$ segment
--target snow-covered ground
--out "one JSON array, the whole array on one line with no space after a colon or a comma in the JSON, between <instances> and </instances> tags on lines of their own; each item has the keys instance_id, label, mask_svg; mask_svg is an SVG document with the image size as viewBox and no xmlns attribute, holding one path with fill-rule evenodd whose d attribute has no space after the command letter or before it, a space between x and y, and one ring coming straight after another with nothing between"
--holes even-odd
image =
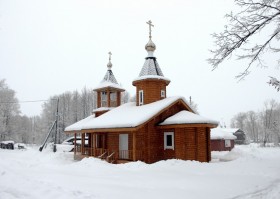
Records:
<instances>
[{"instance_id":1,"label":"snow-covered ground","mask_svg":"<svg viewBox=\"0 0 280 199\"><path fill-rule=\"evenodd\" d=\"M258 198L280 199L280 148L260 148L255 145L248 146L238 146L231 152L212 152L213 159L211 163L201 163L193 161L170 160L166 161L162 161L150 165L140 162L117 165L109 164L103 161L92 158L88 158L81 161L73 161L73 153L63 152L60 147L57 153L52 153L49 149L39 153L38 148L29 148L26 150L8 150L0 149L0 199L26 198L31 199L90 198L122 199L131 198L166 198L170 199L213 198L217 199L222 198Z\"/></svg>"}]
</instances>

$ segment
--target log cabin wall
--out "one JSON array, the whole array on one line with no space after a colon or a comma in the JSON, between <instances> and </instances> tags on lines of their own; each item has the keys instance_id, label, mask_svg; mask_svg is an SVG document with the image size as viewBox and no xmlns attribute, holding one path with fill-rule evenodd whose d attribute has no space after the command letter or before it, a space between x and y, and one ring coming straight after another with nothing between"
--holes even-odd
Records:
<instances>
[{"instance_id":1,"label":"log cabin wall","mask_svg":"<svg viewBox=\"0 0 280 199\"><path fill-rule=\"evenodd\" d=\"M159 130L157 127L158 124L163 121L167 118L181 111L182 110L186 110L186 108L179 100L177 103L163 111L161 114L155 117L137 131L136 138L137 138L136 145L136 150L143 150L143 160L147 163L153 163L165 159L176 158L188 160L197 160L196 151L196 143L195 128L191 128L175 129L175 132L173 128L175 143L175 148L180 147L176 151L168 149L164 151L164 136L163 131ZM188 150L190 150L190 154L186 154ZM205 148L204 152L207 150ZM207 145L206 143L204 147ZM207 155L204 156L207 157Z\"/></svg>"},{"instance_id":2,"label":"log cabin wall","mask_svg":"<svg viewBox=\"0 0 280 199\"><path fill-rule=\"evenodd\" d=\"M145 125L136 132L136 150L141 151L143 152L140 154L136 154L136 160L144 160L142 161L147 162L148 156L147 142L148 138L148 133L145 133L147 129L146 130L146 125Z\"/></svg>"},{"instance_id":3,"label":"log cabin wall","mask_svg":"<svg viewBox=\"0 0 280 199\"><path fill-rule=\"evenodd\" d=\"M101 106L101 94L99 90L97 93L97 108L100 108Z\"/></svg>"},{"instance_id":4,"label":"log cabin wall","mask_svg":"<svg viewBox=\"0 0 280 199\"><path fill-rule=\"evenodd\" d=\"M175 152L174 156L177 160L178 159L186 160L186 155L187 151L186 147L187 141L187 135L184 128L176 128L174 132L174 142ZM167 151L166 149L165 151ZM168 157L167 155L166 157Z\"/></svg>"},{"instance_id":5,"label":"log cabin wall","mask_svg":"<svg viewBox=\"0 0 280 199\"><path fill-rule=\"evenodd\" d=\"M159 80L147 79L149 80L144 80L136 82L132 85L135 85L136 87L136 105L139 106L139 91L142 90L143 90L144 102L144 104L148 104L166 98L166 82L163 80ZM165 93L165 97L161 97L161 93L162 89Z\"/></svg>"},{"instance_id":6,"label":"log cabin wall","mask_svg":"<svg viewBox=\"0 0 280 199\"><path fill-rule=\"evenodd\" d=\"M199 127L197 128L181 128L169 129L161 130L161 134L163 138L165 132L174 132L174 150L170 149L163 150L162 152L164 155L163 159L171 159L173 158L185 160L194 160L202 162L209 162L211 159L209 139L210 136L207 130L207 128ZM163 141L162 144L163 146Z\"/></svg>"},{"instance_id":7,"label":"log cabin wall","mask_svg":"<svg viewBox=\"0 0 280 199\"><path fill-rule=\"evenodd\" d=\"M148 163L153 163L161 160L164 159L164 155L163 151L164 147L164 138L162 133L161 135L161 132L157 127L158 124L163 121L167 118L177 113L182 110L186 109L180 101L179 101L172 106L165 110L159 115L155 117L146 124L140 129L137 132L137 149L143 150L143 157L145 162ZM174 157L174 152L170 151L170 157ZM142 139L138 140L140 136Z\"/></svg>"},{"instance_id":8,"label":"log cabin wall","mask_svg":"<svg viewBox=\"0 0 280 199\"><path fill-rule=\"evenodd\" d=\"M197 132L196 130L197 140L197 160L201 162L208 162L208 153L207 149L208 149L207 143L208 143L207 139L206 128L196 128Z\"/></svg>"},{"instance_id":9,"label":"log cabin wall","mask_svg":"<svg viewBox=\"0 0 280 199\"><path fill-rule=\"evenodd\" d=\"M109 111L107 110L105 111L101 111L95 112L95 117L98 117L107 112Z\"/></svg>"},{"instance_id":10,"label":"log cabin wall","mask_svg":"<svg viewBox=\"0 0 280 199\"><path fill-rule=\"evenodd\" d=\"M231 144L231 147L225 147L225 141L224 139L221 139L217 140L211 140L211 151L231 151L234 147L234 140L230 140Z\"/></svg>"},{"instance_id":11,"label":"log cabin wall","mask_svg":"<svg viewBox=\"0 0 280 199\"><path fill-rule=\"evenodd\" d=\"M211 131L209 127L206 128L207 143L207 153L208 151L207 158L207 162L210 162L211 160L211 133L210 135Z\"/></svg>"},{"instance_id":12,"label":"log cabin wall","mask_svg":"<svg viewBox=\"0 0 280 199\"><path fill-rule=\"evenodd\" d=\"M119 149L119 133L108 133L107 140L107 144L108 148L114 151L118 151Z\"/></svg>"},{"instance_id":13,"label":"log cabin wall","mask_svg":"<svg viewBox=\"0 0 280 199\"><path fill-rule=\"evenodd\" d=\"M196 128L184 128L184 132L186 136L185 138L186 140L186 159L189 160L197 160L197 143Z\"/></svg>"}]
</instances>

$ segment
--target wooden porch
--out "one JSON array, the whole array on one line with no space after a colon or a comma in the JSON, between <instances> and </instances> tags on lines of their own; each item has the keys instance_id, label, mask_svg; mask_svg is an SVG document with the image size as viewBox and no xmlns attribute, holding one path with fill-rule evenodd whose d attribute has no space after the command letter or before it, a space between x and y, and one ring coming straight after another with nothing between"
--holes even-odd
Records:
<instances>
[{"instance_id":1,"label":"wooden porch","mask_svg":"<svg viewBox=\"0 0 280 199\"><path fill-rule=\"evenodd\" d=\"M133 151L131 150L120 150L116 151L116 150L105 149L99 148L101 149L97 149L89 147L81 147L80 145L76 145L74 148L74 159L76 160L80 160L86 157L94 157L99 158L106 161L110 163L122 163L126 162L135 161L133 157ZM137 160L142 160L142 151L138 151L136 152Z\"/></svg>"},{"instance_id":2,"label":"wooden porch","mask_svg":"<svg viewBox=\"0 0 280 199\"><path fill-rule=\"evenodd\" d=\"M108 141L107 135L103 133L75 133L74 150L74 160L80 160L86 157L92 157L99 158L106 161L110 163L123 163L132 161L143 160L143 151L136 150L135 143L135 138L134 134L131 134L132 140L133 143L131 147L128 147L129 144L127 143L127 150L123 150L122 148L118 146L120 143L114 143L113 145L110 143ZM80 142L76 141L76 136L81 136ZM119 137L126 134L118 134ZM128 135L127 137L127 141L128 143Z\"/></svg>"}]
</instances>

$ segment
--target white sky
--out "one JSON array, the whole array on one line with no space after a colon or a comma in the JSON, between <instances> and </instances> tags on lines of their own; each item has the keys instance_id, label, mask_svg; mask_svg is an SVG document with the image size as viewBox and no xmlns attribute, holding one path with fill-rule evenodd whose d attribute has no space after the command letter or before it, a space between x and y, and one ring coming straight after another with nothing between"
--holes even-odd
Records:
<instances>
[{"instance_id":1,"label":"white sky","mask_svg":"<svg viewBox=\"0 0 280 199\"><path fill-rule=\"evenodd\" d=\"M20 101L48 99L52 95L60 94L66 91L80 90L84 87L93 88L101 81L107 69L108 51L112 52L113 71L117 79L130 94L134 95L135 89L132 85L133 79L137 77L144 63L144 59L147 54L144 47L148 40L148 26L145 22L151 19L155 26L152 32L154 43L158 46L155 55L164 74L171 82L167 89L167 96L181 95L189 99L190 95L197 104L201 115L218 120L223 120L228 124L233 115L242 111L261 110L265 100L273 98L280 102L280 93L266 84L269 75L279 77L279 70L275 69L276 62L272 62L276 55L268 55L267 59L272 66L267 69L253 67L252 73L243 81L238 83L234 77L245 68L247 62L231 59L222 64L218 69L212 72L211 67L206 60L210 55L208 51L213 45L213 39L210 34L214 32L220 32L226 23L224 15L234 9L232 0L217 0L213 1L193 0L144 0L138 1L122 0L8 0L0 0L0 79L6 79L9 87L17 92L17 97ZM30 116L40 114L41 108L41 103L31 103L29 104L21 104L22 113Z\"/></svg>"}]
</instances>

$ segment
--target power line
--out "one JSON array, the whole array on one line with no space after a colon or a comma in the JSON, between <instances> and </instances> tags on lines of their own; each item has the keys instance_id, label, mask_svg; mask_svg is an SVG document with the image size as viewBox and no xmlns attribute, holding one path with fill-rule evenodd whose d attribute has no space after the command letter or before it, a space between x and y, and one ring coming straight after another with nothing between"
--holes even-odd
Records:
<instances>
[{"instance_id":1,"label":"power line","mask_svg":"<svg viewBox=\"0 0 280 199\"><path fill-rule=\"evenodd\" d=\"M32 103L39 102L43 102L51 100L58 100L56 99L50 99L48 100L37 100L23 101L16 101L4 102L0 102L0 104L6 104L21 103Z\"/></svg>"}]
</instances>

